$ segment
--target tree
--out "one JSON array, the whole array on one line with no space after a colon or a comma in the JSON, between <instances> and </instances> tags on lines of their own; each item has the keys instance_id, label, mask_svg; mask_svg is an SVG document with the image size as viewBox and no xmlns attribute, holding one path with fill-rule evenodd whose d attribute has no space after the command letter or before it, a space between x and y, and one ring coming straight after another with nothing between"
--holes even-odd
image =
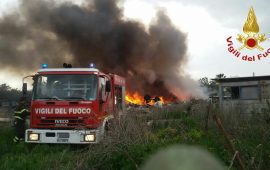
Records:
<instances>
[{"instance_id":1,"label":"tree","mask_svg":"<svg viewBox=\"0 0 270 170\"><path fill-rule=\"evenodd\" d=\"M202 77L204 78L200 78L199 81L201 87L204 87L208 89L208 91L211 90L216 89L217 85L215 81L214 80L210 80L206 77Z\"/></svg>"},{"instance_id":2,"label":"tree","mask_svg":"<svg viewBox=\"0 0 270 170\"><path fill-rule=\"evenodd\" d=\"M209 78L205 77L199 79L200 86L206 89L208 94L211 96L212 95L216 95L218 91L218 85L216 81L214 80L210 80ZM218 79L222 78L226 78L225 74L221 73L219 74L217 74L215 78Z\"/></svg>"},{"instance_id":3,"label":"tree","mask_svg":"<svg viewBox=\"0 0 270 170\"><path fill-rule=\"evenodd\" d=\"M3 91L7 91L11 90L11 87L4 83L5 84L1 84L0 87L0 91L2 92Z\"/></svg>"},{"instance_id":4,"label":"tree","mask_svg":"<svg viewBox=\"0 0 270 170\"><path fill-rule=\"evenodd\" d=\"M199 81L201 87L208 87L210 85L209 81L207 77L202 77L204 78L200 78Z\"/></svg>"},{"instance_id":5,"label":"tree","mask_svg":"<svg viewBox=\"0 0 270 170\"><path fill-rule=\"evenodd\" d=\"M1 100L10 101L18 101L18 100L21 95L21 91L17 90L19 89L14 89L9 86L8 85L4 83L5 84L1 84L0 87L0 98Z\"/></svg>"},{"instance_id":6,"label":"tree","mask_svg":"<svg viewBox=\"0 0 270 170\"><path fill-rule=\"evenodd\" d=\"M224 73L219 73L221 74L218 74L217 73L216 78L220 78L218 79L222 78L226 78L226 77Z\"/></svg>"}]
</instances>

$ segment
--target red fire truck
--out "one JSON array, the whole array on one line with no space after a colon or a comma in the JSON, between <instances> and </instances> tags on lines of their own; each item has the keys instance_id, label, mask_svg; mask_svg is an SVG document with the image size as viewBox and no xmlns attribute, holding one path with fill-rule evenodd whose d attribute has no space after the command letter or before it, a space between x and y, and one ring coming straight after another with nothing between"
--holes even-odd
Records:
<instances>
[{"instance_id":1,"label":"red fire truck","mask_svg":"<svg viewBox=\"0 0 270 170\"><path fill-rule=\"evenodd\" d=\"M66 64L64 68L48 68L47 64L43 64L41 69L33 76L33 90L30 113L30 129L27 129L25 135L25 141L29 143L67 143L80 144L97 143L103 138L106 131L111 120L118 117L120 113L125 110L125 80L124 78L114 74L106 74L95 68L93 64L90 64L89 68L69 68Z\"/></svg>"}]
</instances>

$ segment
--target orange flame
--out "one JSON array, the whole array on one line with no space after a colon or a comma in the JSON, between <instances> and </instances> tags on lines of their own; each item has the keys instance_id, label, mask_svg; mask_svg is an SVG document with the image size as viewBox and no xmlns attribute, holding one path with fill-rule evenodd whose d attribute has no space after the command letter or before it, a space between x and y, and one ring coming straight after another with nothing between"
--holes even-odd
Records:
<instances>
[{"instance_id":1,"label":"orange flame","mask_svg":"<svg viewBox=\"0 0 270 170\"><path fill-rule=\"evenodd\" d=\"M138 105L145 105L146 103L143 96L141 95L137 92L134 93L126 92L125 99L127 103L130 103ZM161 96L159 97L162 104L168 103L170 101L165 101L164 97ZM150 105L154 105L155 103L156 102L152 99L148 104Z\"/></svg>"},{"instance_id":2,"label":"orange flame","mask_svg":"<svg viewBox=\"0 0 270 170\"><path fill-rule=\"evenodd\" d=\"M140 96L138 92L136 92L132 94L128 92L126 92L125 100L129 103L138 104L136 105L141 105L145 104L144 97L141 96L141 94Z\"/></svg>"}]
</instances>

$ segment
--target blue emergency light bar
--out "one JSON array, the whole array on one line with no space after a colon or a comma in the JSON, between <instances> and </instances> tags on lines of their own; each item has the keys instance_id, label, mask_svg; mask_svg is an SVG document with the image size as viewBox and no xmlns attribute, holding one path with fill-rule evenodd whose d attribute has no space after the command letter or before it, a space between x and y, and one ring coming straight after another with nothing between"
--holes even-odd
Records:
<instances>
[{"instance_id":1,"label":"blue emergency light bar","mask_svg":"<svg viewBox=\"0 0 270 170\"><path fill-rule=\"evenodd\" d=\"M43 62L42 67L43 69L48 68L48 64L44 63Z\"/></svg>"},{"instance_id":2,"label":"blue emergency light bar","mask_svg":"<svg viewBox=\"0 0 270 170\"><path fill-rule=\"evenodd\" d=\"M95 67L94 63L90 63L89 66L89 68L95 68Z\"/></svg>"}]
</instances>

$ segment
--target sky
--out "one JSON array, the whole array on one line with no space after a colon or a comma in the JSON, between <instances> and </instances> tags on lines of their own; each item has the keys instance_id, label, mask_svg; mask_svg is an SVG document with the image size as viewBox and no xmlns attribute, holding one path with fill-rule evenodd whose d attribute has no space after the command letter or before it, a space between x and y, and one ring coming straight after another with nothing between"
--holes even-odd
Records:
<instances>
[{"instance_id":1,"label":"sky","mask_svg":"<svg viewBox=\"0 0 270 170\"><path fill-rule=\"evenodd\" d=\"M227 77L246 76L252 76L254 72L255 76L264 75L269 75L270 71L269 66L270 56L258 61L248 62L236 57L227 51L228 48L226 40L231 35L235 47L238 48L242 45L236 41L237 34L244 34L242 30L248 14L250 7L253 6L260 29L260 33L265 33L267 40L260 45L266 49L270 48L270 11L268 8L270 1L264 0L258 0L254 1L248 0L176 0L122 0L119 5L123 7L125 19L130 20L138 20L144 23L147 27L154 19L157 10L161 9L165 11L175 26L187 34L188 52L188 61L185 67L185 74L189 75L196 80L202 77L214 78L218 73L224 73ZM14 75L11 70L1 70L0 75L0 84L6 83L15 88L20 88L22 77L28 75ZM0 0L0 17L4 14L12 11L18 8L18 0ZM263 52L256 49L252 50L243 49L240 54L246 54L250 56L256 55ZM84 1L76 1L76 3L80 3Z\"/></svg>"}]
</instances>

